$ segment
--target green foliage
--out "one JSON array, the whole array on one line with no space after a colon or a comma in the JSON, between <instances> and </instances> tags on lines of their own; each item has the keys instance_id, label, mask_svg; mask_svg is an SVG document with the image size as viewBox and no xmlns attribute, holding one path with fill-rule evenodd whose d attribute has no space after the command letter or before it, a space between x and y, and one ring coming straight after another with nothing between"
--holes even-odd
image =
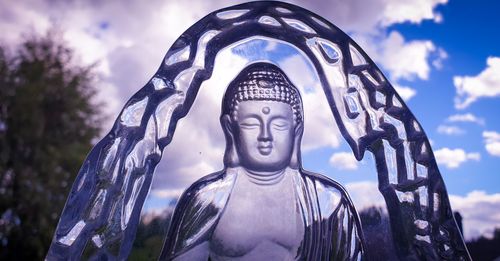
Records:
<instances>
[{"instance_id":1,"label":"green foliage","mask_svg":"<svg viewBox=\"0 0 500 261\"><path fill-rule=\"evenodd\" d=\"M100 131L100 125L103 119L99 114L100 106L92 102L97 91L92 87L93 78L92 67L79 66L74 63L74 55L52 31L41 37L33 36L26 40L9 55L5 47L0 47L0 260L14 259L19 260L39 260L44 258L50 244L54 230L72 184L81 165Z\"/></svg>"},{"instance_id":2,"label":"green foliage","mask_svg":"<svg viewBox=\"0 0 500 261\"><path fill-rule=\"evenodd\" d=\"M133 248L129 257L129 260L139 261L146 260L156 260L160 256L163 246L166 233L170 222L172 212L167 212L161 216L157 216L148 222L144 222L145 216L141 217L142 221L138 226L134 243Z\"/></svg>"}]
</instances>

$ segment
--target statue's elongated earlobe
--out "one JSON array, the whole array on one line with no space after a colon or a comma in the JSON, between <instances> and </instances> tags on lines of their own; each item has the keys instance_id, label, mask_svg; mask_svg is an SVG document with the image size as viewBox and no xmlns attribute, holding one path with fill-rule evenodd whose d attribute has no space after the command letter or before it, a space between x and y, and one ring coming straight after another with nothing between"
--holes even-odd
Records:
<instances>
[{"instance_id":1,"label":"statue's elongated earlobe","mask_svg":"<svg viewBox=\"0 0 500 261\"><path fill-rule=\"evenodd\" d=\"M299 122L295 127L295 135L293 152L291 157L290 164L289 163L290 168L297 169L301 168L301 153L300 149L301 145L301 141L303 133L303 122Z\"/></svg>"},{"instance_id":2,"label":"statue's elongated earlobe","mask_svg":"<svg viewBox=\"0 0 500 261\"><path fill-rule=\"evenodd\" d=\"M226 147L224 155L224 163L225 167L237 167L239 164L239 159L236 148L234 135L233 126L231 126L231 120L230 116L226 114L226 115L221 116L220 120L226 141Z\"/></svg>"}]
</instances>

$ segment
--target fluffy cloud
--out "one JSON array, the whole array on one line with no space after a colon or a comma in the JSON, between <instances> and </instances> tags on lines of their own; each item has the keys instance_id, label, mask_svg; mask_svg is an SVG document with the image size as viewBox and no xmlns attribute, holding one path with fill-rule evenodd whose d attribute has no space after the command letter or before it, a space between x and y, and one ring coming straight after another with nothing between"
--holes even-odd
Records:
<instances>
[{"instance_id":1,"label":"fluffy cloud","mask_svg":"<svg viewBox=\"0 0 500 261\"><path fill-rule=\"evenodd\" d=\"M414 89L410 87L404 86L402 86L396 83L393 83L393 86L396 91L401 97L404 101L408 101L413 97L416 95L417 91Z\"/></svg>"},{"instance_id":2,"label":"fluffy cloud","mask_svg":"<svg viewBox=\"0 0 500 261\"><path fill-rule=\"evenodd\" d=\"M462 129L456 126L443 125L439 125L437 129L438 133L444 134L447 135L460 135L465 133L465 130Z\"/></svg>"},{"instance_id":3,"label":"fluffy cloud","mask_svg":"<svg viewBox=\"0 0 500 261\"><path fill-rule=\"evenodd\" d=\"M380 34L376 36L361 34L354 34L353 37L364 49L374 61L381 64L383 68L389 72L391 79L395 81L403 79L408 80L418 79L427 80L431 69L433 61L440 61L447 57L440 54L445 51L437 47L429 40L416 40L408 41L404 39L403 35L397 31L393 31L388 34Z\"/></svg>"},{"instance_id":4,"label":"fluffy cloud","mask_svg":"<svg viewBox=\"0 0 500 261\"><path fill-rule=\"evenodd\" d=\"M487 60L487 67L476 76L454 76L453 81L456 89L455 106L458 109L463 109L467 107L478 99L485 97L495 97L500 96L500 57L489 57Z\"/></svg>"},{"instance_id":5,"label":"fluffy cloud","mask_svg":"<svg viewBox=\"0 0 500 261\"><path fill-rule=\"evenodd\" d=\"M465 113L467 114L457 114L449 116L447 119L448 122L470 122L475 123L479 125L483 125L485 124L485 120L482 118L480 118L470 113Z\"/></svg>"},{"instance_id":6,"label":"fluffy cloud","mask_svg":"<svg viewBox=\"0 0 500 261\"><path fill-rule=\"evenodd\" d=\"M384 48L381 53L380 60L384 68L385 68L391 72L391 76L396 80L403 79L411 80L417 77L424 80L428 80L429 73L431 68L429 64L429 57L432 52L436 51L436 47L431 41L427 40L423 41L419 40L415 40L410 42L406 42L403 36L399 32L393 31L387 37L382 44Z\"/></svg>"},{"instance_id":7,"label":"fluffy cloud","mask_svg":"<svg viewBox=\"0 0 500 261\"><path fill-rule=\"evenodd\" d=\"M484 131L482 134L484 139L485 145L485 147L489 154L500 157L500 133L493 131Z\"/></svg>"},{"instance_id":8,"label":"fluffy cloud","mask_svg":"<svg viewBox=\"0 0 500 261\"><path fill-rule=\"evenodd\" d=\"M404 80L412 80L416 79L427 80L432 67L439 68L441 67L442 60L446 58L445 51L437 47L430 40L417 40L407 41L398 31L393 31L388 34L383 33L375 35L365 34L353 34L353 38L360 44L370 57L388 73L388 77L396 90L404 100L408 100L416 94L416 90L407 86L401 86L397 81Z\"/></svg>"},{"instance_id":9,"label":"fluffy cloud","mask_svg":"<svg viewBox=\"0 0 500 261\"><path fill-rule=\"evenodd\" d=\"M467 241L478 237L482 235L488 236L492 236L494 229L500 227L500 216L497 211L500 209L500 193L488 194L483 191L473 191L464 196L450 195L449 198L453 210L459 212L463 218L464 236Z\"/></svg>"},{"instance_id":10,"label":"fluffy cloud","mask_svg":"<svg viewBox=\"0 0 500 261\"><path fill-rule=\"evenodd\" d=\"M458 168L462 164L466 162L471 160L478 161L480 160L480 154L476 152L472 153L467 153L462 149L459 148L455 149L450 149L446 147L435 151L434 152L438 165L439 164L443 165L450 169Z\"/></svg>"},{"instance_id":11,"label":"fluffy cloud","mask_svg":"<svg viewBox=\"0 0 500 261\"><path fill-rule=\"evenodd\" d=\"M422 0L420 1L390 1L385 7L383 12L384 16L382 23L386 25L405 22L418 23L425 19L433 20L436 22L441 22L442 18L441 14L435 12L434 9L435 6L441 4L446 4L448 0Z\"/></svg>"},{"instance_id":12,"label":"fluffy cloud","mask_svg":"<svg viewBox=\"0 0 500 261\"><path fill-rule=\"evenodd\" d=\"M342 29L351 32L355 32L372 33L376 30L382 27L386 27L394 24L407 22L417 24L425 20L432 20L436 22L441 22L442 18L441 14L435 11L436 6L447 3L447 0L429 0L409 1L387 0L378 0L366 1L362 0L340 1L328 1L315 0L311 1L290 1L305 7L332 21Z\"/></svg>"},{"instance_id":13,"label":"fluffy cloud","mask_svg":"<svg viewBox=\"0 0 500 261\"><path fill-rule=\"evenodd\" d=\"M27 3L1 1L0 4L0 30L2 33L2 43L12 44L18 41L24 34L33 32L34 33L44 33L51 25L51 19L42 11L48 8L46 4L35 1L30 1L33 3L29 3L30 9Z\"/></svg>"},{"instance_id":14,"label":"fluffy cloud","mask_svg":"<svg viewBox=\"0 0 500 261\"><path fill-rule=\"evenodd\" d=\"M443 61L448 58L448 55L444 49L440 48L438 48L437 51L437 53L435 57L432 62L432 64L435 68L440 69L442 69L443 65Z\"/></svg>"},{"instance_id":15,"label":"fluffy cloud","mask_svg":"<svg viewBox=\"0 0 500 261\"><path fill-rule=\"evenodd\" d=\"M385 201L382 195L378 189L378 183L373 181L361 181L359 182L353 182L345 184L345 187L349 194L349 195L353 202L358 212L363 209L368 208L373 206L386 208Z\"/></svg>"},{"instance_id":16,"label":"fluffy cloud","mask_svg":"<svg viewBox=\"0 0 500 261\"><path fill-rule=\"evenodd\" d=\"M330 157L329 161L330 165L338 169L345 170L356 170L358 167L358 162L355 158L353 154L350 152L337 152L339 153L335 153Z\"/></svg>"}]
</instances>

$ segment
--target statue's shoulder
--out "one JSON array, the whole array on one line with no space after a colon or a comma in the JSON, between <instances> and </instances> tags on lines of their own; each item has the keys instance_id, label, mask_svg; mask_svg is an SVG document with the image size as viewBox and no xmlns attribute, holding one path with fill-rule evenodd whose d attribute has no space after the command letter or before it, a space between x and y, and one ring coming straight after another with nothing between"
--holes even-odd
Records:
<instances>
[{"instance_id":1,"label":"statue's shoulder","mask_svg":"<svg viewBox=\"0 0 500 261\"><path fill-rule=\"evenodd\" d=\"M215 172L205 176L197 180L189 186L186 190L186 192L190 191L191 192L197 192L203 190L209 189L210 187L209 185L215 182L218 182L224 178L225 170L220 170L222 171Z\"/></svg>"},{"instance_id":2,"label":"statue's shoulder","mask_svg":"<svg viewBox=\"0 0 500 261\"><path fill-rule=\"evenodd\" d=\"M209 196L216 192L221 193L229 193L232 186L234 182L234 176L231 169L225 169L220 171L207 175L201 178L194 182L191 186L186 189L181 197L182 199L191 201L203 199L203 197Z\"/></svg>"},{"instance_id":3,"label":"statue's shoulder","mask_svg":"<svg viewBox=\"0 0 500 261\"><path fill-rule=\"evenodd\" d=\"M344 197L342 198L350 199L346 190L341 184L334 180L324 175L305 170L301 170L302 173L304 177L314 183L315 187L321 186L321 189L325 189L329 191L330 192L335 192L340 194Z\"/></svg>"},{"instance_id":4,"label":"statue's shoulder","mask_svg":"<svg viewBox=\"0 0 500 261\"><path fill-rule=\"evenodd\" d=\"M339 183L332 179L323 175L308 171L302 170L302 176L305 180L308 187L308 191L311 191L311 187L315 187L313 190L318 201L317 202L320 210L323 216L330 216L335 218L336 216L331 214L337 213L336 209L344 209L348 215L352 217L357 228L358 235L362 235L360 228L361 226L357 212L352 201L349 196L346 189Z\"/></svg>"},{"instance_id":5,"label":"statue's shoulder","mask_svg":"<svg viewBox=\"0 0 500 261\"><path fill-rule=\"evenodd\" d=\"M234 183L234 177L230 170L223 170L203 177L192 184L182 195L176 207L167 239L164 249L165 255L171 256L178 255L209 239L211 234L217 223L217 221L224 208Z\"/></svg>"}]
</instances>

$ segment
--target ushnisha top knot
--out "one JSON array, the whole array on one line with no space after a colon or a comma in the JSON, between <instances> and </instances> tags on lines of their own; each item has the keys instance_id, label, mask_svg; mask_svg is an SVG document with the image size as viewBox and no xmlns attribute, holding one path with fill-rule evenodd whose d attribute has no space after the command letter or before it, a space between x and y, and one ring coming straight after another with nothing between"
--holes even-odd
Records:
<instances>
[{"instance_id":1,"label":"ushnisha top knot","mask_svg":"<svg viewBox=\"0 0 500 261\"><path fill-rule=\"evenodd\" d=\"M296 123L302 122L303 118L303 114L302 103L299 91L289 80L283 71L275 65L270 63L261 62L250 65L243 69L233 81L229 85L224 96L222 111L223 114L229 114L233 118L237 117L237 113L238 104L243 101L276 101L285 103L290 105L294 114L294 118Z\"/></svg>"}]
</instances>

